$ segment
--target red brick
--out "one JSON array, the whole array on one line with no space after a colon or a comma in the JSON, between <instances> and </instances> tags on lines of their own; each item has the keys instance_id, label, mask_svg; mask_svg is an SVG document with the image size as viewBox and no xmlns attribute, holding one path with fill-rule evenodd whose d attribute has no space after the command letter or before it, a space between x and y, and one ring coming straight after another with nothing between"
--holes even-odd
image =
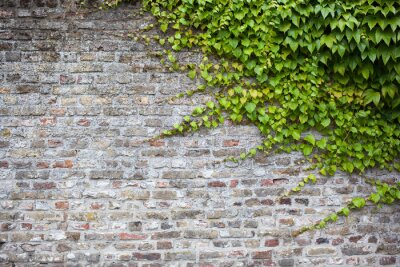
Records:
<instances>
[{"instance_id":1,"label":"red brick","mask_svg":"<svg viewBox=\"0 0 400 267\"><path fill-rule=\"evenodd\" d=\"M214 182L209 182L208 185L210 187L226 187L226 184L224 182L218 181L212 181Z\"/></svg>"},{"instance_id":2,"label":"red brick","mask_svg":"<svg viewBox=\"0 0 400 267\"><path fill-rule=\"evenodd\" d=\"M0 168L8 168L9 167L9 163L6 161L0 161Z\"/></svg>"},{"instance_id":3,"label":"red brick","mask_svg":"<svg viewBox=\"0 0 400 267\"><path fill-rule=\"evenodd\" d=\"M158 183L157 181L156 187L159 188L165 188L169 186L169 182L159 181Z\"/></svg>"},{"instance_id":4,"label":"red brick","mask_svg":"<svg viewBox=\"0 0 400 267\"><path fill-rule=\"evenodd\" d=\"M231 180L230 183L230 187L232 188L236 188L239 182L238 180Z\"/></svg>"},{"instance_id":5,"label":"red brick","mask_svg":"<svg viewBox=\"0 0 400 267\"><path fill-rule=\"evenodd\" d=\"M268 247L275 247L279 245L279 240L277 239L269 239L271 240L266 240L265 242L265 246Z\"/></svg>"},{"instance_id":6,"label":"red brick","mask_svg":"<svg viewBox=\"0 0 400 267\"><path fill-rule=\"evenodd\" d=\"M75 229L80 230L89 230L90 228L90 227L89 223L83 223L81 224L75 224L74 227Z\"/></svg>"},{"instance_id":7,"label":"red brick","mask_svg":"<svg viewBox=\"0 0 400 267\"><path fill-rule=\"evenodd\" d=\"M0 224L0 231L9 231L15 228L15 227L16 226L11 223L4 223Z\"/></svg>"},{"instance_id":8,"label":"red brick","mask_svg":"<svg viewBox=\"0 0 400 267\"><path fill-rule=\"evenodd\" d=\"M53 126L56 124L56 118L54 117L50 117L52 118L41 118L40 120L40 124L44 126L50 125Z\"/></svg>"},{"instance_id":9,"label":"red brick","mask_svg":"<svg viewBox=\"0 0 400 267\"><path fill-rule=\"evenodd\" d=\"M61 116L65 115L66 111L64 108L52 108L50 111L51 114L57 116Z\"/></svg>"},{"instance_id":10,"label":"red brick","mask_svg":"<svg viewBox=\"0 0 400 267\"><path fill-rule=\"evenodd\" d=\"M349 237L349 241L355 243L356 243L361 239L362 239L363 236L359 235L357 236L353 236Z\"/></svg>"},{"instance_id":11,"label":"red brick","mask_svg":"<svg viewBox=\"0 0 400 267\"><path fill-rule=\"evenodd\" d=\"M287 218L289 219L281 219L280 218L279 223L284 225L293 226L295 224L293 219L291 218Z\"/></svg>"},{"instance_id":12,"label":"red brick","mask_svg":"<svg viewBox=\"0 0 400 267\"><path fill-rule=\"evenodd\" d=\"M49 163L45 162L38 162L36 166L38 167L36 168L43 169L49 168Z\"/></svg>"},{"instance_id":13,"label":"red brick","mask_svg":"<svg viewBox=\"0 0 400 267\"><path fill-rule=\"evenodd\" d=\"M134 234L126 233L120 233L119 236L121 240L142 240L147 238L147 235Z\"/></svg>"},{"instance_id":14,"label":"red brick","mask_svg":"<svg viewBox=\"0 0 400 267\"><path fill-rule=\"evenodd\" d=\"M239 144L239 140L224 140L223 142L223 146L225 147L229 147L238 146Z\"/></svg>"},{"instance_id":15,"label":"red brick","mask_svg":"<svg viewBox=\"0 0 400 267\"><path fill-rule=\"evenodd\" d=\"M286 184L290 181L288 179L284 178L279 178L277 179L273 179L273 184L275 185L279 185Z\"/></svg>"},{"instance_id":16,"label":"red brick","mask_svg":"<svg viewBox=\"0 0 400 267\"><path fill-rule=\"evenodd\" d=\"M33 184L33 188L37 190L52 189L56 188L56 184L53 182L36 182Z\"/></svg>"},{"instance_id":17,"label":"red brick","mask_svg":"<svg viewBox=\"0 0 400 267\"><path fill-rule=\"evenodd\" d=\"M105 206L101 203L98 203L96 202L91 204L91 208L97 210L102 208Z\"/></svg>"},{"instance_id":18,"label":"red brick","mask_svg":"<svg viewBox=\"0 0 400 267\"><path fill-rule=\"evenodd\" d=\"M133 256L135 260L159 260L161 258L161 254L159 253L133 253Z\"/></svg>"},{"instance_id":19,"label":"red brick","mask_svg":"<svg viewBox=\"0 0 400 267\"><path fill-rule=\"evenodd\" d=\"M272 257L272 251L270 250L268 251L263 251L253 252L252 254L252 258L255 259L271 259Z\"/></svg>"},{"instance_id":20,"label":"red brick","mask_svg":"<svg viewBox=\"0 0 400 267\"><path fill-rule=\"evenodd\" d=\"M32 224L30 223L21 223L21 229L24 230L31 230L32 228Z\"/></svg>"},{"instance_id":21,"label":"red brick","mask_svg":"<svg viewBox=\"0 0 400 267\"><path fill-rule=\"evenodd\" d=\"M274 201L270 199L264 199L259 202L263 205L265 205L269 206L274 205Z\"/></svg>"},{"instance_id":22,"label":"red brick","mask_svg":"<svg viewBox=\"0 0 400 267\"><path fill-rule=\"evenodd\" d=\"M69 209L69 202L67 201L59 201L55 203L55 208L57 209L64 210Z\"/></svg>"},{"instance_id":23,"label":"red brick","mask_svg":"<svg viewBox=\"0 0 400 267\"><path fill-rule=\"evenodd\" d=\"M73 164L71 160L66 160L62 162L55 162L52 167L55 168L72 168L73 166Z\"/></svg>"},{"instance_id":24,"label":"red brick","mask_svg":"<svg viewBox=\"0 0 400 267\"><path fill-rule=\"evenodd\" d=\"M48 146L52 148L57 147L59 147L63 145L63 142L60 140L48 140Z\"/></svg>"},{"instance_id":25,"label":"red brick","mask_svg":"<svg viewBox=\"0 0 400 267\"><path fill-rule=\"evenodd\" d=\"M271 179L264 179L262 180L261 181L261 186L270 186L274 184L273 180Z\"/></svg>"},{"instance_id":26,"label":"red brick","mask_svg":"<svg viewBox=\"0 0 400 267\"><path fill-rule=\"evenodd\" d=\"M90 126L91 123L90 122L88 119L80 119L77 123L78 125L83 126L85 127Z\"/></svg>"},{"instance_id":27,"label":"red brick","mask_svg":"<svg viewBox=\"0 0 400 267\"><path fill-rule=\"evenodd\" d=\"M158 242L157 243L157 249L171 249L172 247L172 242L168 241L160 241Z\"/></svg>"},{"instance_id":28,"label":"red brick","mask_svg":"<svg viewBox=\"0 0 400 267\"><path fill-rule=\"evenodd\" d=\"M244 258L247 254L247 252L242 250L233 250L235 251L232 251L229 253L229 257L242 258Z\"/></svg>"},{"instance_id":29,"label":"red brick","mask_svg":"<svg viewBox=\"0 0 400 267\"><path fill-rule=\"evenodd\" d=\"M156 147L160 147L165 145L165 142L161 140L151 140L149 141L150 145L151 146Z\"/></svg>"},{"instance_id":30,"label":"red brick","mask_svg":"<svg viewBox=\"0 0 400 267\"><path fill-rule=\"evenodd\" d=\"M344 239L342 238L337 238L332 240L332 245L336 246L337 245L344 243Z\"/></svg>"},{"instance_id":31,"label":"red brick","mask_svg":"<svg viewBox=\"0 0 400 267\"><path fill-rule=\"evenodd\" d=\"M120 181L113 181L112 184L112 188L121 188L122 186L122 182Z\"/></svg>"}]
</instances>

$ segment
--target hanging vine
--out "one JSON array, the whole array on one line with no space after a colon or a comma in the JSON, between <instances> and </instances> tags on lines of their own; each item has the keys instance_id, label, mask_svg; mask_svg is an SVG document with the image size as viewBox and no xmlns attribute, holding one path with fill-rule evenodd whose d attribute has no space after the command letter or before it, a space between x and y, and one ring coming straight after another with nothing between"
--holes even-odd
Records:
<instances>
[{"instance_id":1,"label":"hanging vine","mask_svg":"<svg viewBox=\"0 0 400 267\"><path fill-rule=\"evenodd\" d=\"M400 171L399 155L400 149L400 41L400 2L388 0L364 0L342 1L320 0L277 0L273 1L251 0L143 0L142 7L157 19L159 29L165 34L151 37L170 50L165 51L166 62L173 70L186 71L190 79L202 79L204 83L196 89L176 97L189 96L197 92L211 93L214 100L197 107L172 129L166 130L157 138L193 132L203 127L215 128L228 119L235 123L248 122L257 127L264 140L257 146L231 160L237 161L262 153L301 151L312 164L310 169L317 169L321 175L332 176L339 170L349 173L363 173L369 168L386 169L390 171ZM313 229L325 227L327 222L336 221L339 216L348 216L350 210L362 208L368 201L379 206L400 200L400 182L390 185L376 181L368 181L377 191L366 198L356 197L345 207L316 224L299 230L297 234ZM198 48L204 55L201 65L181 65L174 56L175 51ZM298 193L307 183L316 183L316 178L312 173L286 194ZM118 5L122 0L103 1L102 7ZM150 42L149 36L142 36L145 41Z\"/></svg>"}]
</instances>

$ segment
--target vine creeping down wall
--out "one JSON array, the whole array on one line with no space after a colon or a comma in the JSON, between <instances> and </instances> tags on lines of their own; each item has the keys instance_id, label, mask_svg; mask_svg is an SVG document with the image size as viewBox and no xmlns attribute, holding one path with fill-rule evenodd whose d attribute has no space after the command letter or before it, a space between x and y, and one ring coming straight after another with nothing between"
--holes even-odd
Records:
<instances>
[{"instance_id":1,"label":"vine creeping down wall","mask_svg":"<svg viewBox=\"0 0 400 267\"><path fill-rule=\"evenodd\" d=\"M332 177L307 169L312 164L305 160L303 150L286 153L257 154L252 158L236 161L224 161L229 156L239 157L265 140L258 127L246 122L235 124L229 118L213 129L200 129L193 133L161 139L151 139L178 122L198 105L216 100L208 94L196 94L191 97L173 98L176 94L198 88L201 82L161 64L159 55L165 48L151 38L150 44L134 39L139 30L157 22L149 13L139 14L140 4L125 5L104 11L90 11L65 0L2 0L0 7L0 266L124 266L398 266L400 262L400 219L398 202L378 209L368 201L365 208L339 218L326 227L296 235L299 229L317 222L346 206L355 197L369 197L374 190L366 178L378 179L391 185L399 181L399 173L369 168L361 176L356 172L349 174L340 170ZM204 57L197 51L184 49L173 54L178 62L200 66ZM283 194L294 188L310 174L315 174L316 183L288 196ZM163 34L154 28L150 34Z\"/></svg>"}]
</instances>

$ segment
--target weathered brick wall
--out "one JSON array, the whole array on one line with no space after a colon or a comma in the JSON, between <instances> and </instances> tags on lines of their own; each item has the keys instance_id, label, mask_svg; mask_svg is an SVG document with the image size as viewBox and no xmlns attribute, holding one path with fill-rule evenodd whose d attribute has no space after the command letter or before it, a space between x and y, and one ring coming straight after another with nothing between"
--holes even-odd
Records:
<instances>
[{"instance_id":1,"label":"weathered brick wall","mask_svg":"<svg viewBox=\"0 0 400 267\"><path fill-rule=\"evenodd\" d=\"M132 14L133 6L98 13L67 12L68 2L61 0L0 0L0 266L6 266L137 266L359 266L400 265L400 225L399 206L386 207L376 212L368 208L322 230L291 238L290 233L323 217L342 206L354 195L367 195L369 189L360 177L341 174L329 179L320 178L317 185L289 198L278 199L283 191L294 186L306 174L301 155L295 154L262 156L237 164L222 161L227 155L236 155L261 141L256 129L246 126L226 126L184 137L176 137L150 143L144 141L177 121L205 97L168 102L169 96L195 86L184 74L167 72L145 45L130 40L128 34L147 24L150 18ZM367 175L389 180L398 180L398 174L372 172ZM196 61L200 56L182 52L179 56L182 60ZM150 45L153 51L161 47Z\"/></svg>"}]
</instances>

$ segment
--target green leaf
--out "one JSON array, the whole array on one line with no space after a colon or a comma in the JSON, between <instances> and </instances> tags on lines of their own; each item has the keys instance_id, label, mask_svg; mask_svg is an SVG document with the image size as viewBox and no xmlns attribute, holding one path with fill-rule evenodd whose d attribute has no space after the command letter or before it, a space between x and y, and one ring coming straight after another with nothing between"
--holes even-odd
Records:
<instances>
[{"instance_id":1,"label":"green leaf","mask_svg":"<svg viewBox=\"0 0 400 267\"><path fill-rule=\"evenodd\" d=\"M166 32L168 28L168 24L162 24L161 23L160 28L163 32Z\"/></svg>"},{"instance_id":2,"label":"green leaf","mask_svg":"<svg viewBox=\"0 0 400 267\"><path fill-rule=\"evenodd\" d=\"M395 85L391 84L392 85L383 86L382 89L382 94L385 98L387 94L390 98L394 98L395 95L397 91L397 89Z\"/></svg>"},{"instance_id":3,"label":"green leaf","mask_svg":"<svg viewBox=\"0 0 400 267\"><path fill-rule=\"evenodd\" d=\"M189 78L194 79L196 76L196 71L194 70L192 70L188 72L188 74Z\"/></svg>"},{"instance_id":4,"label":"green leaf","mask_svg":"<svg viewBox=\"0 0 400 267\"><path fill-rule=\"evenodd\" d=\"M306 141L307 141L313 145L315 145L315 139L313 135L312 134L308 134L304 139Z\"/></svg>"},{"instance_id":5,"label":"green leaf","mask_svg":"<svg viewBox=\"0 0 400 267\"><path fill-rule=\"evenodd\" d=\"M246 102L245 108L248 113L251 113L255 110L256 106L254 103L250 102L248 102L247 104Z\"/></svg>"},{"instance_id":6,"label":"green leaf","mask_svg":"<svg viewBox=\"0 0 400 267\"><path fill-rule=\"evenodd\" d=\"M372 202L376 204L377 203L378 203L380 199L380 195L377 193L372 193L369 198Z\"/></svg>"},{"instance_id":7,"label":"green leaf","mask_svg":"<svg viewBox=\"0 0 400 267\"><path fill-rule=\"evenodd\" d=\"M327 139L325 138L321 138L323 139L318 140L316 143L317 146L321 149L325 149L327 144Z\"/></svg>"},{"instance_id":8,"label":"green leaf","mask_svg":"<svg viewBox=\"0 0 400 267\"><path fill-rule=\"evenodd\" d=\"M300 140L300 132L296 130L293 130L291 134L294 139L296 140Z\"/></svg>"},{"instance_id":9,"label":"green leaf","mask_svg":"<svg viewBox=\"0 0 400 267\"><path fill-rule=\"evenodd\" d=\"M340 212L345 216L347 217L348 216L350 211L349 208L345 207L346 208L342 208Z\"/></svg>"},{"instance_id":10,"label":"green leaf","mask_svg":"<svg viewBox=\"0 0 400 267\"><path fill-rule=\"evenodd\" d=\"M261 75L263 71L263 67L258 65L254 68L254 71L257 75Z\"/></svg>"},{"instance_id":11,"label":"green leaf","mask_svg":"<svg viewBox=\"0 0 400 267\"><path fill-rule=\"evenodd\" d=\"M308 121L308 116L303 114L299 116L299 119L302 124L303 124Z\"/></svg>"},{"instance_id":12,"label":"green leaf","mask_svg":"<svg viewBox=\"0 0 400 267\"><path fill-rule=\"evenodd\" d=\"M376 105L378 105L380 101L380 93L375 91L371 89L369 89L364 92L364 96L365 104L368 104L372 102Z\"/></svg>"},{"instance_id":13,"label":"green leaf","mask_svg":"<svg viewBox=\"0 0 400 267\"><path fill-rule=\"evenodd\" d=\"M229 43L232 48L235 49L237 46L239 42L237 39L229 39Z\"/></svg>"},{"instance_id":14,"label":"green leaf","mask_svg":"<svg viewBox=\"0 0 400 267\"><path fill-rule=\"evenodd\" d=\"M237 48L233 50L233 55L237 58L238 58L242 55L242 51L238 46Z\"/></svg>"},{"instance_id":15,"label":"green leaf","mask_svg":"<svg viewBox=\"0 0 400 267\"><path fill-rule=\"evenodd\" d=\"M321 121L321 125L325 127L325 128L329 126L331 121L330 118L326 118Z\"/></svg>"},{"instance_id":16,"label":"green leaf","mask_svg":"<svg viewBox=\"0 0 400 267\"><path fill-rule=\"evenodd\" d=\"M251 42L250 39L246 39L248 38L244 39L241 41L241 42L243 46L248 47L249 46Z\"/></svg>"},{"instance_id":17,"label":"green leaf","mask_svg":"<svg viewBox=\"0 0 400 267\"><path fill-rule=\"evenodd\" d=\"M310 155L312 153L313 149L313 147L309 145L305 145L303 148L303 154L306 156Z\"/></svg>"},{"instance_id":18,"label":"green leaf","mask_svg":"<svg viewBox=\"0 0 400 267\"><path fill-rule=\"evenodd\" d=\"M360 197L357 197L352 199L352 204L357 208L362 208L365 204L365 199Z\"/></svg>"},{"instance_id":19,"label":"green leaf","mask_svg":"<svg viewBox=\"0 0 400 267\"><path fill-rule=\"evenodd\" d=\"M332 48L334 43L336 43L336 38L332 35L323 35L321 38L321 45L325 44L328 48Z\"/></svg>"},{"instance_id":20,"label":"green leaf","mask_svg":"<svg viewBox=\"0 0 400 267\"><path fill-rule=\"evenodd\" d=\"M213 109L214 109L215 105L214 102L210 101L209 100L206 104L208 108Z\"/></svg>"},{"instance_id":21,"label":"green leaf","mask_svg":"<svg viewBox=\"0 0 400 267\"><path fill-rule=\"evenodd\" d=\"M243 11L239 11L241 12L235 12L234 17L239 20L242 20L244 18L245 14L245 12Z\"/></svg>"},{"instance_id":22,"label":"green leaf","mask_svg":"<svg viewBox=\"0 0 400 267\"><path fill-rule=\"evenodd\" d=\"M312 183L316 183L316 176L313 174L308 175L307 177Z\"/></svg>"}]
</instances>

